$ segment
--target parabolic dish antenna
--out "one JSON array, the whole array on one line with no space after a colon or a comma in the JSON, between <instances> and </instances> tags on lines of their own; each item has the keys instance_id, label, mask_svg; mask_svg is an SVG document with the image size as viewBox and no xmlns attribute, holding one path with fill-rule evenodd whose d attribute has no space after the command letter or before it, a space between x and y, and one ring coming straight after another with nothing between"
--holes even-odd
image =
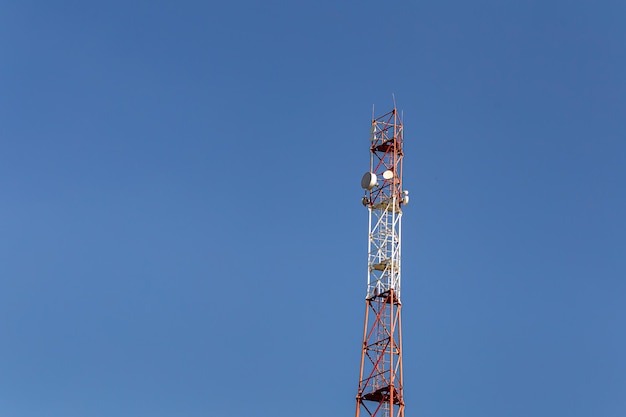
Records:
<instances>
[{"instance_id":1,"label":"parabolic dish antenna","mask_svg":"<svg viewBox=\"0 0 626 417\"><path fill-rule=\"evenodd\" d=\"M375 174L371 172L366 172L363 176L361 182L361 186L363 189L370 190L377 185L377 179Z\"/></svg>"},{"instance_id":2,"label":"parabolic dish antenna","mask_svg":"<svg viewBox=\"0 0 626 417\"><path fill-rule=\"evenodd\" d=\"M382 175L385 180L389 180L393 178L394 176L393 172L390 170L385 170Z\"/></svg>"}]
</instances>

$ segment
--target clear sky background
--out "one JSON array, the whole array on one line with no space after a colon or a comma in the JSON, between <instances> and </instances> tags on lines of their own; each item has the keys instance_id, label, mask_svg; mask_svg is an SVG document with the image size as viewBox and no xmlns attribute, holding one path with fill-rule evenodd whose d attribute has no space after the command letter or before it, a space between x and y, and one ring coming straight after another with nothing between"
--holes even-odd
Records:
<instances>
[{"instance_id":1,"label":"clear sky background","mask_svg":"<svg viewBox=\"0 0 626 417\"><path fill-rule=\"evenodd\" d=\"M391 109L393 92L405 123L405 186L412 194L405 212L403 236L403 319L406 417L622 417L626 416L626 4L622 1L220 1L8 1L0 2L0 415L9 417L348 416L354 415L366 284L367 213L361 204L360 177L368 169L368 145L372 103L378 115Z\"/></svg>"}]
</instances>

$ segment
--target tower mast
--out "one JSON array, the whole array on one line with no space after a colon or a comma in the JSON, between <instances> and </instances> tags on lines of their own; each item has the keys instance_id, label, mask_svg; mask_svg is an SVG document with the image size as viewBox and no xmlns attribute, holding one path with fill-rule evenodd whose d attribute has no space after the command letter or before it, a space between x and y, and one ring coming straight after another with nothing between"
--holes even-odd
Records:
<instances>
[{"instance_id":1,"label":"tower mast","mask_svg":"<svg viewBox=\"0 0 626 417\"><path fill-rule=\"evenodd\" d=\"M401 119L394 104L393 110L372 120L370 135L370 169L362 178L361 185L365 192L362 202L368 210L368 268L365 317L358 392L356 398L356 417L360 417L362 411L364 417L404 417L401 315L401 230L402 206L408 204L408 191L403 190L402 183L403 149L403 127Z\"/></svg>"}]
</instances>

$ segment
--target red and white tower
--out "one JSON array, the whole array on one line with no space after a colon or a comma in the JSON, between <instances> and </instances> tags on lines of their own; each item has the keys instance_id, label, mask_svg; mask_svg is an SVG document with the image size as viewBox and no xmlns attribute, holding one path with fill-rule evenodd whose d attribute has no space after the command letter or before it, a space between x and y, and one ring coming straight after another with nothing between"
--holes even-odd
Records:
<instances>
[{"instance_id":1,"label":"red and white tower","mask_svg":"<svg viewBox=\"0 0 626 417\"><path fill-rule=\"evenodd\" d=\"M356 398L356 417L364 416L403 417L405 404L403 392L401 313L401 229L402 207L409 203L408 191L403 190L402 183L403 149L403 127L401 119L394 105L394 110L372 120L370 140L370 170L362 177L361 186L366 191L362 201L369 214L368 241L368 269L365 318L358 392Z\"/></svg>"}]
</instances>

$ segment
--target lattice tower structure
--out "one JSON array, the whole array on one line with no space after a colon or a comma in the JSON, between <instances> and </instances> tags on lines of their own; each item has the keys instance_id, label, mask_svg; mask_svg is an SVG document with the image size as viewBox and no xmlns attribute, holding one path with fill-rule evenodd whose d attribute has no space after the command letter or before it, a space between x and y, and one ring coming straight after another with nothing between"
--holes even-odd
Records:
<instances>
[{"instance_id":1,"label":"lattice tower structure","mask_svg":"<svg viewBox=\"0 0 626 417\"><path fill-rule=\"evenodd\" d=\"M395 105L393 110L377 118L373 118L370 133L370 169L362 178L361 184L365 192L362 202L369 212L368 233L368 257L366 305L358 390L356 398L356 416L403 417L405 405L403 391L401 308L401 233L402 207L408 203L408 191L403 190L402 178L403 156L403 124Z\"/></svg>"}]
</instances>

